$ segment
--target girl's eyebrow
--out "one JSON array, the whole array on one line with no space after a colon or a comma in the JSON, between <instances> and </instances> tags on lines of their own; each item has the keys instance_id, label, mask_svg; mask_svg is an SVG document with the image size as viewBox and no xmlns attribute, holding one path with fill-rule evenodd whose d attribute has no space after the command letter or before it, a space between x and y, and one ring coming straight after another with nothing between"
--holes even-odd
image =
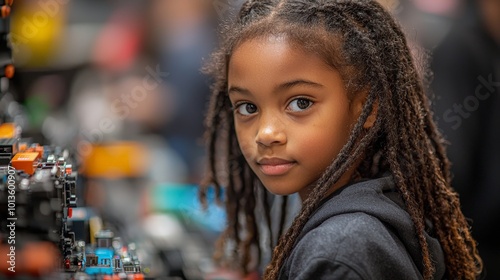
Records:
<instances>
[{"instance_id":1,"label":"girl's eyebrow","mask_svg":"<svg viewBox=\"0 0 500 280\"><path fill-rule=\"evenodd\" d=\"M289 89L294 87L302 85L316 87L316 88L320 88L324 87L323 85L309 80L301 79L296 79L298 80L294 80L287 82L283 83L277 86L274 91L276 92Z\"/></svg>"},{"instance_id":2,"label":"girl's eyebrow","mask_svg":"<svg viewBox=\"0 0 500 280\"><path fill-rule=\"evenodd\" d=\"M249 95L250 93L251 92L247 89L237 86L230 86L228 90L228 94L235 93L241 93L245 95Z\"/></svg>"},{"instance_id":3,"label":"girl's eyebrow","mask_svg":"<svg viewBox=\"0 0 500 280\"><path fill-rule=\"evenodd\" d=\"M325 86L323 85L312 81L301 79L296 79L298 80L294 80L277 85L273 91L273 92L277 92L289 89L294 87L303 85L308 86L319 88L321 88ZM228 90L228 93L241 93L246 95L250 94L250 90L237 86L230 86Z\"/></svg>"}]
</instances>

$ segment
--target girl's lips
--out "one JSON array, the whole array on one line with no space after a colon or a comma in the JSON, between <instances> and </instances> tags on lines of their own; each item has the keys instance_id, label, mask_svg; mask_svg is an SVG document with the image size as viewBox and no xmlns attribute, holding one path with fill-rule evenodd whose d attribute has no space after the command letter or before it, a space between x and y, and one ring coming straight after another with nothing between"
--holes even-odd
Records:
<instances>
[{"instance_id":1,"label":"girl's lips","mask_svg":"<svg viewBox=\"0 0 500 280\"><path fill-rule=\"evenodd\" d=\"M262 159L257 161L259 168L263 174L270 176L277 176L282 175L288 172L295 164L295 162L278 158L264 158Z\"/></svg>"}]
</instances>

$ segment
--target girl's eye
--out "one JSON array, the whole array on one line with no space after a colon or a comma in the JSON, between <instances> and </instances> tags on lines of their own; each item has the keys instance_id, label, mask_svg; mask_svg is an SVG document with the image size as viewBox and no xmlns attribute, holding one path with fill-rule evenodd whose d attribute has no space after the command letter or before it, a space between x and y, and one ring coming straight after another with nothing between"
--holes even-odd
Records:
<instances>
[{"instance_id":1,"label":"girl's eye","mask_svg":"<svg viewBox=\"0 0 500 280\"><path fill-rule=\"evenodd\" d=\"M304 98L298 98L291 101L288 106L288 109L293 112L298 112L303 111L310 107L313 103L311 100Z\"/></svg>"},{"instance_id":2,"label":"girl's eye","mask_svg":"<svg viewBox=\"0 0 500 280\"><path fill-rule=\"evenodd\" d=\"M251 103L241 103L237 105L236 106L236 112L240 114L246 116L253 114L257 112L257 106Z\"/></svg>"}]
</instances>

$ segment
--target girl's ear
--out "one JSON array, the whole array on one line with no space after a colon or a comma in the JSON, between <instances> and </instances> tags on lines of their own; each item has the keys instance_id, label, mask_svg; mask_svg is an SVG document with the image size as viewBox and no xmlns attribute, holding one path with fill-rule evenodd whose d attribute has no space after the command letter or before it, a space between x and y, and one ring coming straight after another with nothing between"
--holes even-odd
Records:
<instances>
[{"instance_id":1,"label":"girl's ear","mask_svg":"<svg viewBox=\"0 0 500 280\"><path fill-rule=\"evenodd\" d=\"M373 104L372 111L367 118L367 119L363 126L366 130L367 129L371 128L374 124L377 118L378 108L378 100L375 100Z\"/></svg>"},{"instance_id":2,"label":"girl's ear","mask_svg":"<svg viewBox=\"0 0 500 280\"><path fill-rule=\"evenodd\" d=\"M363 90L357 94L351 104L351 107L354 111L357 119L360 115L366 102L369 92L369 90ZM375 100L375 101L373 105L372 111L365 122L363 126L366 130L367 129L371 128L374 124L377 118L378 106L378 100Z\"/></svg>"}]
</instances>

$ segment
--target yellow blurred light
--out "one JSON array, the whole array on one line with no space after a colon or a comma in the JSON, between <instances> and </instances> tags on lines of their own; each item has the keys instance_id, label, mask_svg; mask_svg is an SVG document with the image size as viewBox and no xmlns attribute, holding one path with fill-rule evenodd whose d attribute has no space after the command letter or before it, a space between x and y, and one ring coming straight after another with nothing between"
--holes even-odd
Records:
<instances>
[{"instance_id":1,"label":"yellow blurred light","mask_svg":"<svg viewBox=\"0 0 500 280\"><path fill-rule=\"evenodd\" d=\"M11 38L13 53L13 58L17 65L27 67L42 67L48 65L57 53L66 18L66 3L54 0L32 0L19 2L16 6L11 19Z\"/></svg>"}]
</instances>

